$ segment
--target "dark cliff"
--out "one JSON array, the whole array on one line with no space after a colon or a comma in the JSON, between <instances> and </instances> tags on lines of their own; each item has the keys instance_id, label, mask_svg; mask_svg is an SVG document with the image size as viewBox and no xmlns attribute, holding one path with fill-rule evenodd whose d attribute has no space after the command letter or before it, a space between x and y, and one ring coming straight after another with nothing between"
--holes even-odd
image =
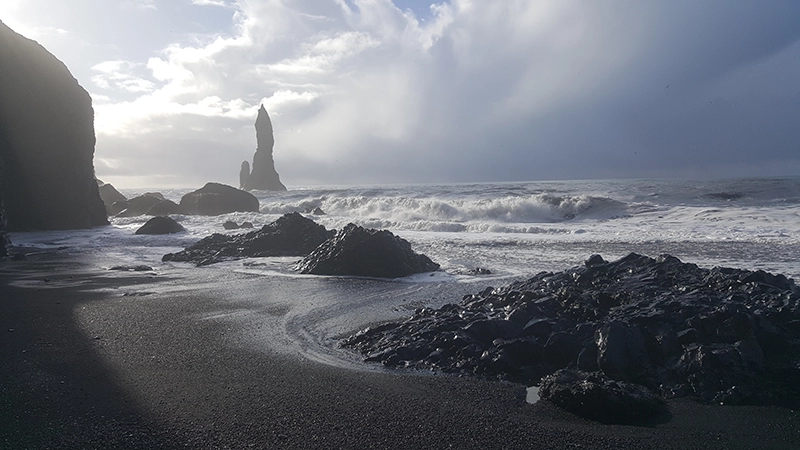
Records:
<instances>
[{"instance_id":1,"label":"dark cliff","mask_svg":"<svg viewBox=\"0 0 800 450\"><path fill-rule=\"evenodd\" d=\"M107 218L94 176L93 159L95 142L94 125L94 113L89 95L71 74L65 65L39 44L18 34L0 22L0 203L5 206L5 215L8 231L40 229L75 229L107 224Z\"/></svg>"},{"instance_id":2,"label":"dark cliff","mask_svg":"<svg viewBox=\"0 0 800 450\"><path fill-rule=\"evenodd\" d=\"M263 104L259 110L255 125L257 138L257 149L253 160L252 171L247 178L245 186L247 190L256 190L287 191L286 187L281 183L280 178L275 168L273 156L274 139L272 123Z\"/></svg>"}]
</instances>

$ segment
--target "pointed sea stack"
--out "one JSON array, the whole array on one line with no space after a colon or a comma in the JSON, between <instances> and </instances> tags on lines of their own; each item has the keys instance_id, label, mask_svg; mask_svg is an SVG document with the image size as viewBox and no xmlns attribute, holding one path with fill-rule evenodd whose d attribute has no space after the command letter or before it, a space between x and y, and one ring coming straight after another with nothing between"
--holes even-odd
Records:
<instances>
[{"instance_id":1,"label":"pointed sea stack","mask_svg":"<svg viewBox=\"0 0 800 450\"><path fill-rule=\"evenodd\" d=\"M38 43L19 35L0 21L0 171L0 204L4 204L8 230L87 228L108 223L105 209L94 177L93 158L95 143L92 101L88 93L81 87L65 65Z\"/></svg>"},{"instance_id":2,"label":"pointed sea stack","mask_svg":"<svg viewBox=\"0 0 800 450\"><path fill-rule=\"evenodd\" d=\"M253 160L252 171L247 178L245 186L246 190L258 190L287 191L286 187L281 183L279 175L276 171L273 156L274 139L271 121L264 106L262 104L255 123L257 142L257 149Z\"/></svg>"}]
</instances>

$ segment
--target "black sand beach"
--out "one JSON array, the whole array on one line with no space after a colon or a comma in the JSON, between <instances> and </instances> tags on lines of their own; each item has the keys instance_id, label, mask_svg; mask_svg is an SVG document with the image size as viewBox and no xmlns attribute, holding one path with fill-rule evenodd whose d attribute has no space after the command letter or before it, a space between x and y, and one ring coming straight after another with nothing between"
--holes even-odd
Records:
<instances>
[{"instance_id":1,"label":"black sand beach","mask_svg":"<svg viewBox=\"0 0 800 450\"><path fill-rule=\"evenodd\" d=\"M361 370L328 365L285 352L255 349L241 344L240 333L229 322L205 319L231 300L199 284L152 272L104 272L70 254L41 254L24 261L0 261L0 448L441 448L616 449L625 448L800 449L800 413L781 408L702 405L688 400L670 401L671 420L642 427L603 425L583 420L544 403L526 404L524 386L476 379ZM254 295L271 295L258 286L285 283L285 279L262 278L252 281L242 277L227 282ZM292 311L291 298L283 298L274 308L263 310L264 327ZM237 300L237 307L246 308L246 296Z\"/></svg>"}]
</instances>

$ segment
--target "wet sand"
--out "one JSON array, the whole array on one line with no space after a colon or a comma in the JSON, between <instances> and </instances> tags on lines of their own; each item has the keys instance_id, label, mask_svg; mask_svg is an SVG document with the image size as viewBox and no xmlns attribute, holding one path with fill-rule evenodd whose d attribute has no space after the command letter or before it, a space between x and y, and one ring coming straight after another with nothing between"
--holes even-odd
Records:
<instances>
[{"instance_id":1,"label":"wet sand","mask_svg":"<svg viewBox=\"0 0 800 450\"><path fill-rule=\"evenodd\" d=\"M526 404L523 385L437 375L427 376L384 371L367 371L328 365L285 351L258 350L243 343L235 322L205 319L223 309L236 309L215 290L160 274L104 271L68 255L32 255L27 261L0 261L0 448L376 448L675 449L800 448L800 413L783 408L712 406L685 400L670 402L671 420L645 427L609 426L586 421L544 403ZM263 310L263 326L270 327L291 311L291 298L280 299L286 306ZM254 335L281 339L280 334L253 330ZM279 278L266 278L259 283L287 283Z\"/></svg>"}]
</instances>

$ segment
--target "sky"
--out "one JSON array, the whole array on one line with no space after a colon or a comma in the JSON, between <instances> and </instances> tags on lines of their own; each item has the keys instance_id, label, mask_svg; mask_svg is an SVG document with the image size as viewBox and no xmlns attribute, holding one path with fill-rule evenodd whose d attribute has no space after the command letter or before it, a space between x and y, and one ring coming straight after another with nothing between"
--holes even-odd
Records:
<instances>
[{"instance_id":1,"label":"sky","mask_svg":"<svg viewBox=\"0 0 800 450\"><path fill-rule=\"evenodd\" d=\"M415 0L1 0L0 19L18 33L35 40L64 62L93 99L96 135L95 166L97 177L118 187L198 187L210 180L237 186L241 161L251 160L256 147L254 123L259 106L264 103L274 123L276 168L286 186L633 178L706 178L800 176L800 2L784 0L674 0L669 2L632 0L453 0L438 2Z\"/></svg>"}]
</instances>

